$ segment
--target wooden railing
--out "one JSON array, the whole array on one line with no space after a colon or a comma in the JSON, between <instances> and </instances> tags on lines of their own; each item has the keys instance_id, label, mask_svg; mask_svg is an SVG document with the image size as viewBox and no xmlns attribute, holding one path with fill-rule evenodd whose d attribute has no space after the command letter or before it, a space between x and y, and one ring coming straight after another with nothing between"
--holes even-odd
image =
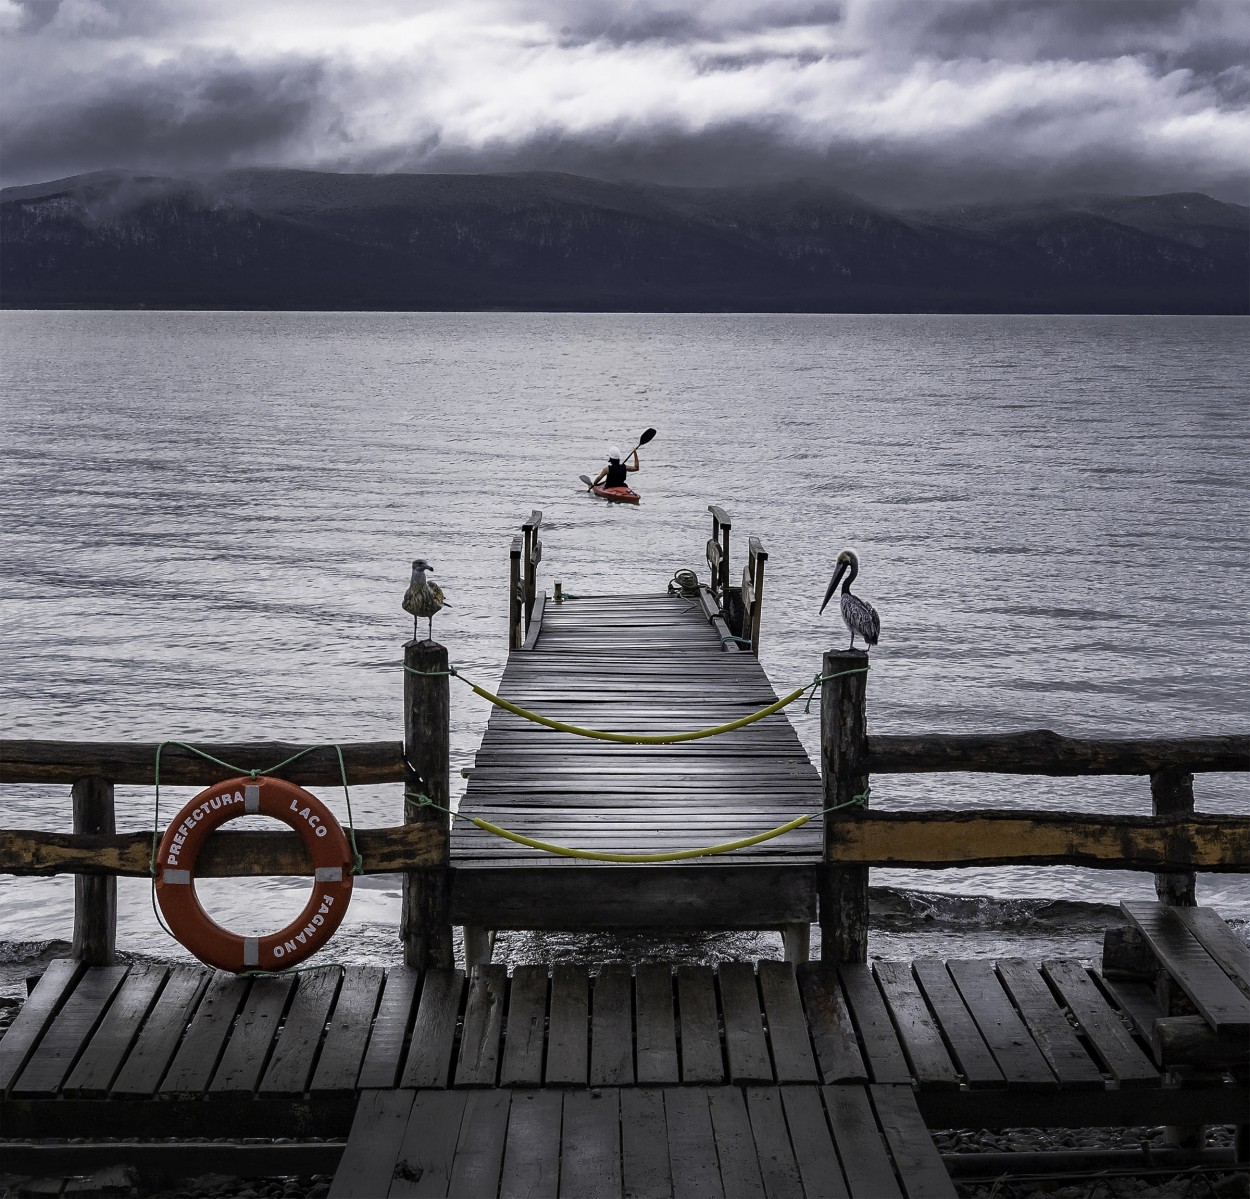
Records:
<instances>
[{"instance_id":1,"label":"wooden railing","mask_svg":"<svg viewBox=\"0 0 1250 1199\"><path fill-rule=\"evenodd\" d=\"M713 597L722 609L727 601L730 575L730 543L731 521L727 513L717 505L708 505L712 520L712 532L706 546L705 554L710 573L710 589Z\"/></svg>"},{"instance_id":2,"label":"wooden railing","mask_svg":"<svg viewBox=\"0 0 1250 1199\"><path fill-rule=\"evenodd\" d=\"M743 571L741 592L744 611L741 637L749 641L751 651L758 659L764 588L764 571L768 556L757 537L751 536L749 540L748 562Z\"/></svg>"},{"instance_id":3,"label":"wooden railing","mask_svg":"<svg viewBox=\"0 0 1250 1199\"><path fill-rule=\"evenodd\" d=\"M541 608L536 622L534 614L536 606L542 605L546 597L537 595L537 570L542 557L542 544L538 534L542 519L542 510L533 510L522 526L522 533L512 539L510 551L509 598L509 623L508 642L510 651L526 648L531 626L541 622Z\"/></svg>"},{"instance_id":4,"label":"wooden railing","mask_svg":"<svg viewBox=\"0 0 1250 1199\"><path fill-rule=\"evenodd\" d=\"M716 505L708 505L712 518L712 534L706 544L705 553L711 580L707 590L709 617L715 623L713 607L724 623L723 638L728 649L743 645L758 658L762 617L765 564L769 556L756 536L749 537L747 563L743 568L740 588L730 588L730 547L731 519L724 509ZM738 639L731 646L730 638Z\"/></svg>"},{"instance_id":5,"label":"wooden railing","mask_svg":"<svg viewBox=\"0 0 1250 1199\"><path fill-rule=\"evenodd\" d=\"M868 948L868 867L941 868L1016 865L1063 865L1154 872L1157 894L1168 903L1194 905L1194 871L1250 872L1250 816L1210 815L1194 812L1193 773L1250 770L1250 736L1115 740L1067 739L1047 730L989 735L867 736L865 706L868 655L862 651L828 651L824 657L821 716L821 754L826 808L838 808L826 814L819 903L824 958L865 962ZM866 807L872 773L957 772L1055 776L1149 774L1153 814L1128 816L1065 811L985 810L874 812Z\"/></svg>"}]
</instances>

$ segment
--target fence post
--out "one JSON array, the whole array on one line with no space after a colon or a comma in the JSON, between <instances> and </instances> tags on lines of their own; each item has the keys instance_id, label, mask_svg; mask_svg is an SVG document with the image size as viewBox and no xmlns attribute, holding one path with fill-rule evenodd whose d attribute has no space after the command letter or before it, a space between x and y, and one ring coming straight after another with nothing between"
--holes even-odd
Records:
<instances>
[{"instance_id":1,"label":"fence post","mask_svg":"<svg viewBox=\"0 0 1250 1199\"><path fill-rule=\"evenodd\" d=\"M1193 776L1177 767L1164 767L1153 772L1150 777L1153 815L1158 816L1179 814L1192 815L1194 810ZM1173 906L1196 906L1196 879L1194 871L1160 872L1155 874L1155 888L1160 901Z\"/></svg>"},{"instance_id":2,"label":"fence post","mask_svg":"<svg viewBox=\"0 0 1250 1199\"><path fill-rule=\"evenodd\" d=\"M449 807L450 685L447 648L436 642L413 640L405 645L405 756L409 767L405 783L405 792L422 792L442 808ZM401 927L405 964L418 969L454 966L450 917L450 817L439 808L418 805L405 799L405 824L424 823L441 833L440 866L406 871L403 888Z\"/></svg>"},{"instance_id":3,"label":"fence post","mask_svg":"<svg viewBox=\"0 0 1250 1199\"><path fill-rule=\"evenodd\" d=\"M867 655L865 651L825 651L821 700L821 759L824 805L828 809L846 803L867 790L865 704ZM838 962L866 962L869 918L868 905L868 868L860 866L840 867L831 860L832 832L835 822L854 815L856 808L850 807L824 814L824 861L820 871L819 912L822 942L821 959Z\"/></svg>"},{"instance_id":4,"label":"fence post","mask_svg":"<svg viewBox=\"0 0 1250 1199\"><path fill-rule=\"evenodd\" d=\"M72 958L92 966L111 966L115 960L116 926L116 877L76 874ZM101 777L85 777L75 781L72 786L73 827L75 834L116 833L113 783Z\"/></svg>"},{"instance_id":5,"label":"fence post","mask_svg":"<svg viewBox=\"0 0 1250 1199\"><path fill-rule=\"evenodd\" d=\"M512 537L510 551L509 590L509 651L522 648L524 643L521 565L521 560L523 549L523 538L519 535Z\"/></svg>"}]
</instances>

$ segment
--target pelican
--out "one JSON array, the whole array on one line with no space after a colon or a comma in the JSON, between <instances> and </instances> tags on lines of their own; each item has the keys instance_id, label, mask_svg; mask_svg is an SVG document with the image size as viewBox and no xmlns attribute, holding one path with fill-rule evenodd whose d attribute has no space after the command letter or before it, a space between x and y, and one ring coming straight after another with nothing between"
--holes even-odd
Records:
<instances>
[{"instance_id":1,"label":"pelican","mask_svg":"<svg viewBox=\"0 0 1250 1199\"><path fill-rule=\"evenodd\" d=\"M426 617L428 622L429 639L432 640L432 617L445 606L451 606L446 603L442 589L436 584L426 579L426 571L433 573L431 566L424 558L413 560L411 579L402 602L403 608L414 616L414 639L417 635L417 618Z\"/></svg>"},{"instance_id":2,"label":"pelican","mask_svg":"<svg viewBox=\"0 0 1250 1199\"><path fill-rule=\"evenodd\" d=\"M836 570L829 584L820 611L823 612L843 575L849 570L849 574L842 586L840 605L842 618L851 633L850 649L854 649L854 640L857 632L870 647L878 643L880 628L880 617L871 605L851 593L850 588L859 571L858 559L854 550L847 548L838 553Z\"/></svg>"}]
</instances>

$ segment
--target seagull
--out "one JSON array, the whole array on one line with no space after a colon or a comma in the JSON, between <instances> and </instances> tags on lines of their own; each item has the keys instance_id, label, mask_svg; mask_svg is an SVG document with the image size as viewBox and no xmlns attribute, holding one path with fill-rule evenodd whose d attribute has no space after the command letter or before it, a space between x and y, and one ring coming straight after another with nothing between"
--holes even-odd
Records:
<instances>
[{"instance_id":1,"label":"seagull","mask_svg":"<svg viewBox=\"0 0 1250 1199\"><path fill-rule=\"evenodd\" d=\"M854 550L845 547L838 555L836 570L827 589L820 611L823 612L844 573L849 569L849 574L842 586L840 605L842 618L851 633L850 649L854 649L854 640L857 632L870 647L878 644L880 621L878 614L870 604L851 593L850 588L859 571L858 559Z\"/></svg>"},{"instance_id":2,"label":"seagull","mask_svg":"<svg viewBox=\"0 0 1250 1199\"><path fill-rule=\"evenodd\" d=\"M402 602L403 608L414 616L414 639L417 635L417 618L426 617L428 622L429 638L432 641L432 617L445 606L451 606L446 603L442 589L438 585L427 580L426 571L433 573L431 566L424 558L413 560L411 579Z\"/></svg>"}]
</instances>

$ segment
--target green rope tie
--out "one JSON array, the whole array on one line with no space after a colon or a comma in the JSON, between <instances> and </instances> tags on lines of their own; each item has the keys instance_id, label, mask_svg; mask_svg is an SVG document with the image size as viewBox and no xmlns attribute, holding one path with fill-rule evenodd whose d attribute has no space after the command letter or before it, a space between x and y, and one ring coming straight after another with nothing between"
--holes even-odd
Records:
<instances>
[{"instance_id":1,"label":"green rope tie","mask_svg":"<svg viewBox=\"0 0 1250 1199\"><path fill-rule=\"evenodd\" d=\"M426 672L404 664L405 671L424 677L450 676L459 678L477 694L496 706L530 721L563 733L622 744L642 745L673 744L716 736L744 727L781 710L803 695L809 685L801 686L769 705L737 720L706 729L674 734L630 734L591 729L546 717L511 703L470 680L453 666L445 671ZM814 676L805 712L809 711L815 689L823 680L867 672L869 668L865 666L827 675Z\"/></svg>"},{"instance_id":2,"label":"green rope tie","mask_svg":"<svg viewBox=\"0 0 1250 1199\"><path fill-rule=\"evenodd\" d=\"M498 837L551 854L584 860L623 863L663 863L724 854L770 840L801 827L815 817L856 806L867 807L870 789L866 787L864 791L848 800L814 813L802 816L762 833L735 841L696 849L646 854L611 853L583 850L557 845L514 833L492 822L447 808L422 792L405 791L405 804L408 809L432 808L445 814L453 820L460 819Z\"/></svg>"},{"instance_id":3,"label":"green rope tie","mask_svg":"<svg viewBox=\"0 0 1250 1199\"><path fill-rule=\"evenodd\" d=\"M722 647L731 641L742 645L751 646L753 643L751 639L728 634L720 637Z\"/></svg>"}]
</instances>

